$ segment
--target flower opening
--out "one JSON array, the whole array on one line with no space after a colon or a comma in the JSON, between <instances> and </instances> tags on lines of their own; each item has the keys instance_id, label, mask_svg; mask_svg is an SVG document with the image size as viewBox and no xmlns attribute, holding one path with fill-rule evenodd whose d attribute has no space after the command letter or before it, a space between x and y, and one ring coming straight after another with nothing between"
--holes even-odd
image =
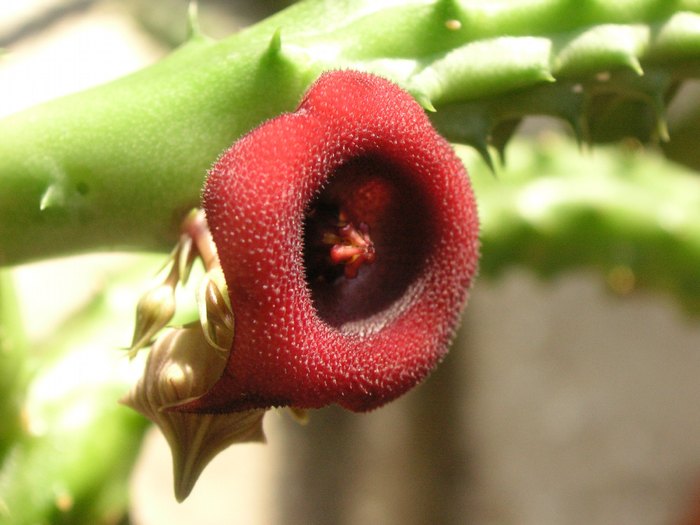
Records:
<instances>
[{"instance_id":1,"label":"flower opening","mask_svg":"<svg viewBox=\"0 0 700 525\"><path fill-rule=\"evenodd\" d=\"M328 184L312 202L304 226L304 251L307 282L317 314L330 325L349 333L356 328L367 333L370 328L367 322L353 325L352 321L362 321L387 309L401 297L419 272L430 249L430 234L424 215L415 212L426 207L420 192L394 167L375 155L369 157L354 159L340 166L331 176ZM329 224L342 226L354 240L347 242L334 238L326 233ZM333 260L337 246L351 254L360 252L342 265ZM328 250L328 240L337 242Z\"/></svg>"},{"instance_id":2,"label":"flower opening","mask_svg":"<svg viewBox=\"0 0 700 525\"><path fill-rule=\"evenodd\" d=\"M422 380L444 356L476 270L478 257L478 224L473 194L464 168L447 142L438 135L416 101L396 85L373 75L349 71L326 72L309 90L295 113L282 115L258 127L225 152L210 172L203 195L203 204L227 283L237 328L224 374L207 394L177 408L184 411L223 412L284 405L311 409L335 402L357 412L375 408L402 394Z\"/></svg>"}]
</instances>

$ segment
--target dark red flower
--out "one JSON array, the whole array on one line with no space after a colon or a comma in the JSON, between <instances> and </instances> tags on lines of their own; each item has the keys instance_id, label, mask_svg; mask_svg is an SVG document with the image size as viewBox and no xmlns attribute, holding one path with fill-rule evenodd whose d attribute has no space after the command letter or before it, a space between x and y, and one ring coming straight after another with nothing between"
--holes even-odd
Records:
<instances>
[{"instance_id":1,"label":"dark red flower","mask_svg":"<svg viewBox=\"0 0 700 525\"><path fill-rule=\"evenodd\" d=\"M448 143L436 133L420 106L401 88L377 76L347 70L323 74L307 93L296 112L271 119L238 141L220 158L209 174L203 194L203 204L224 272L235 317L235 336L225 372L207 394L180 407L187 411L220 412L288 405L309 409L335 403L356 411L373 409L401 395L421 381L445 355L478 264L478 223L473 194L464 168Z\"/></svg>"}]
</instances>

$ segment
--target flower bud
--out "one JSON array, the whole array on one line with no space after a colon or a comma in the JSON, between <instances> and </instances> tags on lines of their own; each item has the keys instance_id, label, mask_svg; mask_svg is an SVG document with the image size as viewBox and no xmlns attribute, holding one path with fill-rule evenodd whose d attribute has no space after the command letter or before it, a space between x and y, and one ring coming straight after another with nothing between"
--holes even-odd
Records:
<instances>
[{"instance_id":1,"label":"flower bud","mask_svg":"<svg viewBox=\"0 0 700 525\"><path fill-rule=\"evenodd\" d=\"M265 410L252 410L226 414L202 414L175 412L166 409L206 393L222 373L226 360L220 351L208 344L200 326L190 328L170 329L161 335L150 350L142 377L122 402L152 420L162 431L171 449L173 460L175 494L178 501L184 500L190 492L203 469L216 454L232 444L252 441L265 442L262 423Z\"/></svg>"},{"instance_id":2,"label":"flower bud","mask_svg":"<svg viewBox=\"0 0 700 525\"><path fill-rule=\"evenodd\" d=\"M171 283L167 281L152 288L142 295L137 305L135 327L131 346L129 351L131 358L140 350L150 345L158 332L165 327L173 317L176 311L175 288Z\"/></svg>"}]
</instances>

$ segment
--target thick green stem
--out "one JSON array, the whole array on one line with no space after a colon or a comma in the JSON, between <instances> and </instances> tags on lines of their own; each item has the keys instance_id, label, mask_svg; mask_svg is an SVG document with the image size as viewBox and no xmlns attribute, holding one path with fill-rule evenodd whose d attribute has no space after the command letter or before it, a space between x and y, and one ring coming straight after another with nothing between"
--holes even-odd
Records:
<instances>
[{"instance_id":1,"label":"thick green stem","mask_svg":"<svg viewBox=\"0 0 700 525\"><path fill-rule=\"evenodd\" d=\"M241 49L241 57L229 58L229 49L200 40L192 42L158 65L110 84L65 98L5 120L0 128L0 261L10 263L46 256L99 248L163 249L173 240L183 216L198 203L199 191L206 169L229 143L267 116L293 106L301 85L285 86L285 74L260 67L256 49Z\"/></svg>"},{"instance_id":2,"label":"thick green stem","mask_svg":"<svg viewBox=\"0 0 700 525\"><path fill-rule=\"evenodd\" d=\"M526 0L519 2L440 0L307 0L219 43L198 35L162 62L124 79L34 108L0 122L0 265L95 249L164 249L174 241L180 219L196 203L207 168L234 140L265 119L294 108L305 88L324 69L349 67L374 71L403 84L427 107L437 107L436 124L454 140L471 142L485 155L489 140L500 146L511 133L498 133L504 123L509 131L523 114L548 113L567 119L585 138L587 122L604 108L598 95L636 100L651 111L653 128L663 131L664 100L679 80L695 75L700 68L700 0L586 0ZM641 135L632 125L622 127L621 134ZM509 111L495 97L507 97Z\"/></svg>"}]
</instances>

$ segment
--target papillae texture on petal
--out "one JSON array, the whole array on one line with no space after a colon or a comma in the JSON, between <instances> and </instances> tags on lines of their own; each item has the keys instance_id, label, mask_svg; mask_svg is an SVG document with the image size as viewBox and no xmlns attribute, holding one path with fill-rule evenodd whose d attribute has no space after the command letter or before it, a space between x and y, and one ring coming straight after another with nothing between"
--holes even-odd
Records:
<instances>
[{"instance_id":1,"label":"papillae texture on petal","mask_svg":"<svg viewBox=\"0 0 700 525\"><path fill-rule=\"evenodd\" d=\"M323 74L306 94L296 112L271 119L241 139L222 155L210 172L203 194L203 204L226 278L236 325L234 341L223 376L206 395L179 408L186 411L221 412L286 405L314 409L334 402L354 411L371 410L401 395L425 378L446 353L478 265L478 221L473 194L465 169L448 143L436 132L416 100L396 85L375 75L350 71L336 71ZM326 219L317 219L325 214L332 217L340 209L342 219L359 225L373 237L376 260L360 268L355 278L329 276L322 250Z\"/></svg>"}]
</instances>

